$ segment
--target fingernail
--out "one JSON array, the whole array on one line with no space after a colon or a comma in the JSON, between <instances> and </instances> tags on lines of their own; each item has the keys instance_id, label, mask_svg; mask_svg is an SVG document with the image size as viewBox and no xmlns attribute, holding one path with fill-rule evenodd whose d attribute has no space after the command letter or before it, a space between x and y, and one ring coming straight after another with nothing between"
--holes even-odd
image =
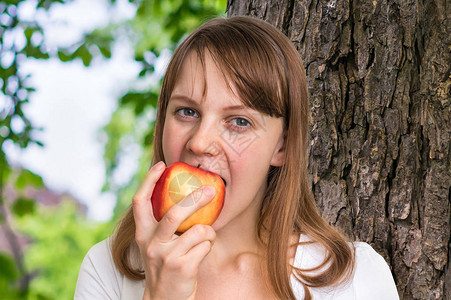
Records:
<instances>
[{"instance_id":1,"label":"fingernail","mask_svg":"<svg viewBox=\"0 0 451 300\"><path fill-rule=\"evenodd\" d=\"M206 186L204 189L205 194L208 196L213 196L216 192L214 187L212 186Z\"/></svg>"},{"instance_id":2,"label":"fingernail","mask_svg":"<svg viewBox=\"0 0 451 300\"><path fill-rule=\"evenodd\" d=\"M156 171L159 171L163 169L165 165L163 161L162 161L158 162L158 163L154 165L152 169Z\"/></svg>"}]
</instances>

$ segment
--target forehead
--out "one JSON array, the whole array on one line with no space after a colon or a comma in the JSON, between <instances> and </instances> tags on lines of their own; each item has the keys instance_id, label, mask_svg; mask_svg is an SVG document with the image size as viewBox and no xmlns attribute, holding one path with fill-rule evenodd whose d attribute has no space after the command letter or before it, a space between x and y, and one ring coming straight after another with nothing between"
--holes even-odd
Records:
<instances>
[{"instance_id":1,"label":"forehead","mask_svg":"<svg viewBox=\"0 0 451 300\"><path fill-rule=\"evenodd\" d=\"M203 56L200 57L196 52L190 51L182 63L179 71L176 76L174 87L171 94L170 99L175 99L177 95L182 95L201 103L211 101L231 105L244 105L235 90L233 84L221 70L208 51L204 51Z\"/></svg>"}]
</instances>

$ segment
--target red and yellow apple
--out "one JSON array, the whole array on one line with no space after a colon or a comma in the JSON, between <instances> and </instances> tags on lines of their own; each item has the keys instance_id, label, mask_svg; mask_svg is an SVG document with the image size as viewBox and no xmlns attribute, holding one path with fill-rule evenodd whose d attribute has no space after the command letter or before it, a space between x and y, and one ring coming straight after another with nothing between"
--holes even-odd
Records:
<instances>
[{"instance_id":1,"label":"red and yellow apple","mask_svg":"<svg viewBox=\"0 0 451 300\"><path fill-rule=\"evenodd\" d=\"M176 162L167 167L157 182L154 189L151 199L154 217L159 222L169 209L184 198L197 189L202 186L210 185L214 187L216 191L214 198L204 206L196 211L179 226L176 232L184 232L196 224L212 225L218 217L224 204L225 186L224 182L220 176L215 173L191 166L183 162ZM193 197L200 197L201 194L194 193ZM185 206L194 205L194 203L184 203Z\"/></svg>"}]
</instances>

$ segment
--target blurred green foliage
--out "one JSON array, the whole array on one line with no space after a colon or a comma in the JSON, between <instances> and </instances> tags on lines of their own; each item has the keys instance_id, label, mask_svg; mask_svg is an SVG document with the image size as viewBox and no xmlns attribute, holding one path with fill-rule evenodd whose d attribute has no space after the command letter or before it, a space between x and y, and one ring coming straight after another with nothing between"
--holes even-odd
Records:
<instances>
[{"instance_id":1,"label":"blurred green foliage","mask_svg":"<svg viewBox=\"0 0 451 300\"><path fill-rule=\"evenodd\" d=\"M23 216L18 223L18 229L31 238L32 242L28 248L25 257L25 264L29 270L36 272L29 286L29 298L35 297L39 299L66 299L73 298L74 289L81 261L89 248L96 243L104 239L106 234L110 233L111 227L109 223L101 224L86 220L78 211L75 204L72 200L68 199L57 207L38 209L37 213Z\"/></svg>"},{"instance_id":2,"label":"blurred green foliage","mask_svg":"<svg viewBox=\"0 0 451 300\"><path fill-rule=\"evenodd\" d=\"M48 11L57 5L65 5L72 0L8 0L0 2L0 224L14 253L0 252L0 299L72 299L80 265L85 254L90 247L111 234L115 224L130 204L130 200L140 181L150 164L156 108L161 79L149 80L154 75L156 62L164 50L173 51L179 41L189 32L202 23L224 13L227 0L128 0L136 9L136 14L132 19L110 24L87 33L76 43L68 47L51 50L45 45L45 31L36 19L21 20L19 16L23 3L33 1L37 11ZM24 111L24 106L31 101L34 87L29 84L30 74L23 74L21 64L28 59L45 59L56 58L63 62L79 59L88 68L95 57L111 58L114 42L125 37L135 48L134 58L142 66L137 80L146 83L144 89L132 88L118 99L118 107L103 130L107 136L104 155L107 178L103 190L115 192L118 199L113 219L105 223L95 223L86 219L73 199L67 198L57 206L42 206L26 194L27 188L46 189L41 176L26 169L12 168L5 153L5 145L26 149L32 144L44 146L35 136L36 131L43 130L34 126ZM138 155L138 169L133 177L121 182L115 180L124 157L129 153L131 144ZM25 234L29 240L24 252L16 237ZM13 187L15 194L14 199L6 199L6 187ZM110 0L107 5L114 6L117 0Z\"/></svg>"}]
</instances>

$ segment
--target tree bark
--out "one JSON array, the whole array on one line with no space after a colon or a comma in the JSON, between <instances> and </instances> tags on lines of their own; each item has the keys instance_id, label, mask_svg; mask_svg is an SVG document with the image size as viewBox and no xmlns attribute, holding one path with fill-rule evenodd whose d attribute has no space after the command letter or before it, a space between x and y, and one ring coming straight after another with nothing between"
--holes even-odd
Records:
<instances>
[{"instance_id":1,"label":"tree bark","mask_svg":"<svg viewBox=\"0 0 451 300\"><path fill-rule=\"evenodd\" d=\"M450 241L450 195L451 189L450 156L451 116L450 112L451 80L450 71L451 53L451 0L411 1L287 0L278 1L258 0L251 1L233 0L228 3L228 15L251 15L267 21L280 29L290 38L302 57L308 78L311 110L309 164L313 192L324 217L353 239L368 242L383 256L391 267L401 299L451 299Z\"/></svg>"}]
</instances>

